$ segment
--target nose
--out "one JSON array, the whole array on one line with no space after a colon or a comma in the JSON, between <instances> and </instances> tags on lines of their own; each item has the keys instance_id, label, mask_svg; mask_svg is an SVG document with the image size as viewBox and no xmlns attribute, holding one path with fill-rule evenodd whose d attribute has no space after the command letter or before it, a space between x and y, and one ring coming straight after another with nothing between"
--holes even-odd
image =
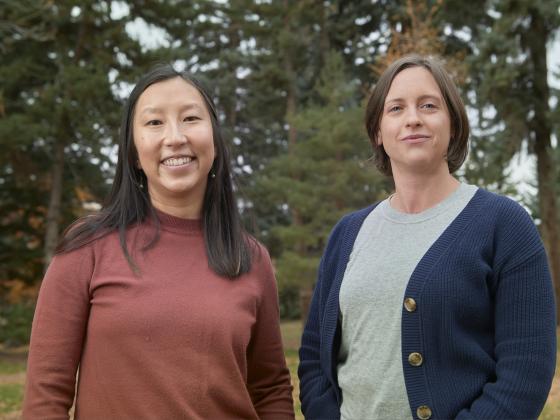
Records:
<instances>
[{"instance_id":1,"label":"nose","mask_svg":"<svg viewBox=\"0 0 560 420\"><path fill-rule=\"evenodd\" d=\"M169 146L178 146L187 143L187 138L186 134L179 123L169 122L167 126L167 129L165 137L165 144Z\"/></svg>"},{"instance_id":2,"label":"nose","mask_svg":"<svg viewBox=\"0 0 560 420\"><path fill-rule=\"evenodd\" d=\"M418 113L417 109L414 107L409 107L406 116L406 126L409 127L417 127L422 125L422 121L419 114Z\"/></svg>"}]
</instances>

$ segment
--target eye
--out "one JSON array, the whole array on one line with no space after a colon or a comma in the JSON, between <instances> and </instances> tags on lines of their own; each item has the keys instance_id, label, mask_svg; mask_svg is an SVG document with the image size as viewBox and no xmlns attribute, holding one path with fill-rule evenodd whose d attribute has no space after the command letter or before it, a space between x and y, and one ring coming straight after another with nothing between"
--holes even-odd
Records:
<instances>
[{"instance_id":1,"label":"eye","mask_svg":"<svg viewBox=\"0 0 560 420\"><path fill-rule=\"evenodd\" d=\"M188 122L192 122L201 119L197 116L193 115L188 115L190 116L186 116L183 121Z\"/></svg>"},{"instance_id":2,"label":"eye","mask_svg":"<svg viewBox=\"0 0 560 420\"><path fill-rule=\"evenodd\" d=\"M154 120L150 120L145 124L148 126L155 126L160 125L163 123L159 120L155 119Z\"/></svg>"},{"instance_id":3,"label":"eye","mask_svg":"<svg viewBox=\"0 0 560 420\"><path fill-rule=\"evenodd\" d=\"M422 108L430 110L437 109L437 106L435 104L431 103L424 103L426 104L422 104L421 107Z\"/></svg>"},{"instance_id":4,"label":"eye","mask_svg":"<svg viewBox=\"0 0 560 420\"><path fill-rule=\"evenodd\" d=\"M387 110L387 112L391 113L400 111L402 108L402 106L398 105L392 105L394 106L390 106Z\"/></svg>"}]
</instances>

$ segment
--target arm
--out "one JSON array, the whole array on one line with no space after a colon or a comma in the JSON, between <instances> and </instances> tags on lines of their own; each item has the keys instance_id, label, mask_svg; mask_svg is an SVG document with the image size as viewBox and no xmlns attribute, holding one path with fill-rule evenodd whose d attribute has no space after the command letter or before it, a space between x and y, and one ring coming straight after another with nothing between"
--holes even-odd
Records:
<instances>
[{"instance_id":1,"label":"arm","mask_svg":"<svg viewBox=\"0 0 560 420\"><path fill-rule=\"evenodd\" d=\"M260 254L262 269L258 271L260 276L259 281L263 282L262 296L257 312L257 318L247 355L248 369L248 389L259 418L264 419L294 419L294 412L292 394L292 388L289 371L286 366L279 323L279 308L276 284L268 252L262 247Z\"/></svg>"},{"instance_id":2,"label":"arm","mask_svg":"<svg viewBox=\"0 0 560 420\"><path fill-rule=\"evenodd\" d=\"M84 336L89 312L89 292L88 287L93 265L91 251L86 247L69 253L55 256L52 261L42 282L33 322L29 352L23 412L23 419L69 419L68 412L72 405L75 391L76 373L80 361Z\"/></svg>"},{"instance_id":3,"label":"arm","mask_svg":"<svg viewBox=\"0 0 560 420\"><path fill-rule=\"evenodd\" d=\"M329 237L326 249L323 255L319 266L317 283L314 291L307 322L304 329L300 351L300 365L298 371L300 382L300 397L303 413L307 419L339 419L341 394L337 384L334 366L337 362L337 354L340 343L340 330L338 296L338 288L341 282L357 235L365 219L378 203L343 217L333 229Z\"/></svg>"},{"instance_id":4,"label":"arm","mask_svg":"<svg viewBox=\"0 0 560 420\"><path fill-rule=\"evenodd\" d=\"M333 387L324 374L321 364L320 356L321 344L320 334L321 328L320 321L323 315L320 304L324 280L323 270L324 256L319 267L319 277L313 295L308 318L303 333L301 347L299 352L300 360L298 371L300 382L300 397L303 413L307 419L324 419L340 417L339 407Z\"/></svg>"},{"instance_id":5,"label":"arm","mask_svg":"<svg viewBox=\"0 0 560 420\"><path fill-rule=\"evenodd\" d=\"M461 411L457 418L463 419L482 418L537 418L546 400L554 374L556 357L556 325L554 295L546 255L537 232L527 214L521 214L516 227L521 226L515 236L518 241L511 241L509 248L502 246L503 252L498 251L497 264L499 268L495 293L495 339L496 381L485 384L482 394L474 401L470 407Z\"/></svg>"}]
</instances>

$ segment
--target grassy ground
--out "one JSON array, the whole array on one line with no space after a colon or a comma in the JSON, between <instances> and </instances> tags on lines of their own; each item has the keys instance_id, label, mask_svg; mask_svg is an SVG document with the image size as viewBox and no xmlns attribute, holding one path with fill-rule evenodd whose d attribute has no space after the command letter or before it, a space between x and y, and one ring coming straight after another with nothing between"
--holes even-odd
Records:
<instances>
[{"instance_id":1,"label":"grassy ground","mask_svg":"<svg viewBox=\"0 0 560 420\"><path fill-rule=\"evenodd\" d=\"M287 364L290 370L292 383L294 389L293 393L294 403L296 415L296 419L303 419L299 397L299 382L297 374L297 368L299 360L298 351L301 335L302 325L301 321L292 321L288 322L283 322L281 326L283 340Z\"/></svg>"},{"instance_id":2,"label":"grassy ground","mask_svg":"<svg viewBox=\"0 0 560 420\"><path fill-rule=\"evenodd\" d=\"M555 376L553 382L547 401L539 420L555 420L560 419L560 326L557 330L557 347L557 359Z\"/></svg>"},{"instance_id":3,"label":"grassy ground","mask_svg":"<svg viewBox=\"0 0 560 420\"><path fill-rule=\"evenodd\" d=\"M25 379L25 371L26 367L25 360L26 356L25 349L20 349L8 352L0 348L0 419L6 420L11 419L16 419L20 417L21 402L23 398L23 390Z\"/></svg>"},{"instance_id":4,"label":"grassy ground","mask_svg":"<svg viewBox=\"0 0 560 420\"><path fill-rule=\"evenodd\" d=\"M25 355L22 350L8 353L0 349L0 420L10 420L19 418L25 378ZM297 378L298 350L302 325L300 321L282 323L282 332L287 363L291 373L294 390L294 401L296 413L296 419L303 420L299 402L299 382ZM557 372L545 407L539 419L544 420L560 419L560 352L557 361Z\"/></svg>"}]
</instances>

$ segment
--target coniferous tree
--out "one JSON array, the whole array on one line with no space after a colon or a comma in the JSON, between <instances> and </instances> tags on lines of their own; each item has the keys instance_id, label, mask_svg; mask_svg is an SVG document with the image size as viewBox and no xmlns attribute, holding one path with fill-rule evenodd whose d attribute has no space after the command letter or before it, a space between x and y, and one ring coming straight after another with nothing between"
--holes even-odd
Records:
<instances>
[{"instance_id":1,"label":"coniferous tree","mask_svg":"<svg viewBox=\"0 0 560 420\"><path fill-rule=\"evenodd\" d=\"M348 81L341 54L329 53L315 88L317 99L289 119L298 132L298 141L287 153L273 159L261 174L256 187L259 197L266 202L274 204L278 210L285 212L290 223L286 225L277 225L270 230L271 241L282 245L277 250L277 274L280 288L309 289L315 280L318 262L331 229L342 215L356 209L366 206L387 193L387 181L367 162L372 150L363 127L362 107L357 98L357 82ZM301 223L292 223L293 209L297 209Z\"/></svg>"},{"instance_id":2,"label":"coniferous tree","mask_svg":"<svg viewBox=\"0 0 560 420\"><path fill-rule=\"evenodd\" d=\"M130 38L124 29L127 18L112 18L112 4L102 1L79 4L67 1L54 2L14 1L3 10L1 21L3 58L0 68L2 99L2 114L0 118L0 139L3 151L0 163L2 189L0 196L3 213L2 223L3 236L0 257L4 261L2 279L17 278L31 282L40 278L43 264L47 265L52 255L61 228L82 213L83 200L93 199L99 201L108 189L104 172L108 167L108 150L112 146L119 123L120 107L112 89L115 76L126 71L140 54L138 43Z\"/></svg>"},{"instance_id":3,"label":"coniferous tree","mask_svg":"<svg viewBox=\"0 0 560 420\"><path fill-rule=\"evenodd\" d=\"M515 155L524 149L536 158L536 178L538 191L537 216L540 221L540 229L548 254L551 270L555 284L557 301L560 297L560 236L557 177L558 170L554 157L557 147L552 144L553 125L551 103L558 103L557 93L548 86L547 44L557 35L560 22L558 11L560 1L544 1L522 2L510 0L497 0L488 3L486 11L490 21L489 26L478 30L479 36L473 40L475 53L471 58L470 67L476 94L475 103L479 110L481 133L473 138L474 154L471 169L479 172L479 176L499 187L505 185L506 167ZM557 99L551 102L552 96Z\"/></svg>"}]
</instances>

